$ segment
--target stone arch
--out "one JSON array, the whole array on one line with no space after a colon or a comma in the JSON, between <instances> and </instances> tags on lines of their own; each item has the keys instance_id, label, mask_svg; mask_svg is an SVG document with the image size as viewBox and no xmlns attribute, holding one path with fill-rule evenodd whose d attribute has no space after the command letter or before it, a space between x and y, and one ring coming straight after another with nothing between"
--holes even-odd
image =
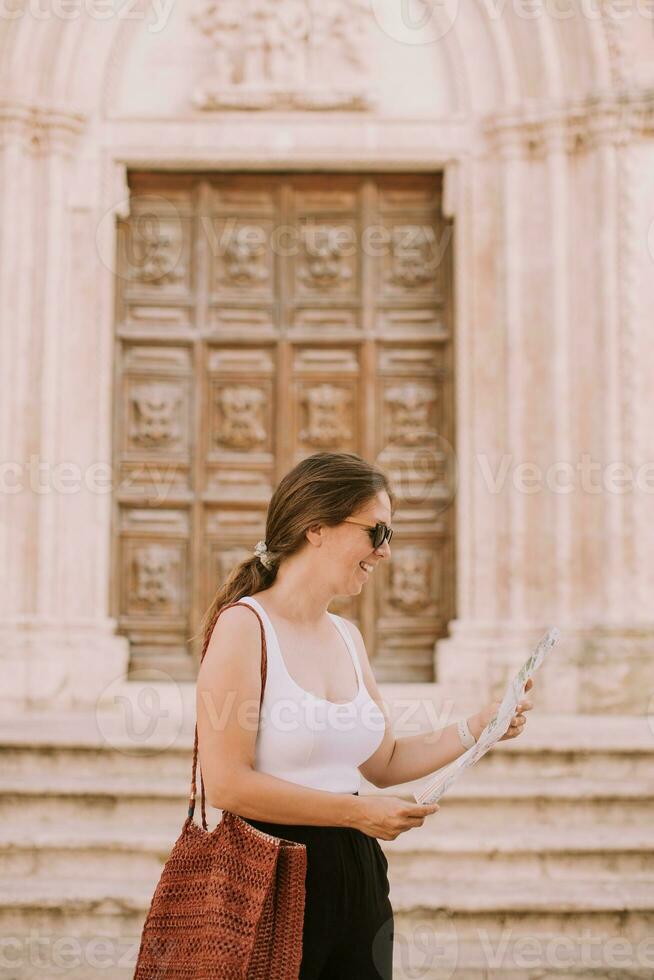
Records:
<instances>
[{"instance_id":1,"label":"stone arch","mask_svg":"<svg viewBox=\"0 0 654 980\"><path fill-rule=\"evenodd\" d=\"M624 71L624 54L619 22L612 19L610 3L603 4L601 18L586 18L578 7L573 25L579 41L570 51L562 39L562 33L551 16L543 16L521 23L508 3L503 6L490 0L475 0L474 5L449 4L445 14L453 25L438 44L433 44L434 56L443 60L455 78L461 65L461 78L456 82L458 111L479 112L480 91L497 78L494 105L485 110L499 110L515 104L525 97L548 99L584 95L597 87L605 88L608 82L619 83ZM5 20L0 27L0 75L7 98L65 106L94 115L102 102L101 93L116 62L129 56L129 48L138 32L143 29L143 21L95 20L82 12L75 20L35 19L26 13L20 18ZM534 65L543 82L535 86L527 77L524 65ZM577 76L577 91L564 88L564 81ZM570 20L562 21L569 32Z\"/></svg>"}]
</instances>

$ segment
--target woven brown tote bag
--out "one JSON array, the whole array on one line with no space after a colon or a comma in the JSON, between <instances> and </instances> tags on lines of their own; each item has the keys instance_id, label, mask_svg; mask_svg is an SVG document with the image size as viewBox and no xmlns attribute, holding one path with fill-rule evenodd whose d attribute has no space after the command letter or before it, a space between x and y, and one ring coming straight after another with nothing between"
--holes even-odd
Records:
<instances>
[{"instance_id":1,"label":"woven brown tote bag","mask_svg":"<svg viewBox=\"0 0 654 980\"><path fill-rule=\"evenodd\" d=\"M305 899L306 845L265 834L228 810L224 811L219 825L209 833L207 826L203 776L200 771L202 828L193 822L195 808L198 734L196 722L188 815L163 869L144 924L134 978L140 980L297 980L302 954L302 939ZM250 609L259 619L262 641L261 676L261 702L263 698L267 669L265 629L258 613L245 603L234 602L221 607L205 639L201 661L204 657L215 621L224 610L238 604Z\"/></svg>"}]
</instances>

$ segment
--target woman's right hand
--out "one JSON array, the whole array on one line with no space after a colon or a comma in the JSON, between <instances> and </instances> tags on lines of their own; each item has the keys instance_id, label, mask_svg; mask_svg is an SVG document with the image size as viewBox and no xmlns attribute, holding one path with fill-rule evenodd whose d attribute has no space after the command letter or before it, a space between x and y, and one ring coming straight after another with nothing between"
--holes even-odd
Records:
<instances>
[{"instance_id":1,"label":"woman's right hand","mask_svg":"<svg viewBox=\"0 0 654 980\"><path fill-rule=\"evenodd\" d=\"M393 840L403 832L422 825L426 816L437 811L439 807L438 803L422 804L407 801L397 797L381 796L367 796L360 798L361 804L358 810L355 824L356 828L370 836L387 840Z\"/></svg>"}]
</instances>

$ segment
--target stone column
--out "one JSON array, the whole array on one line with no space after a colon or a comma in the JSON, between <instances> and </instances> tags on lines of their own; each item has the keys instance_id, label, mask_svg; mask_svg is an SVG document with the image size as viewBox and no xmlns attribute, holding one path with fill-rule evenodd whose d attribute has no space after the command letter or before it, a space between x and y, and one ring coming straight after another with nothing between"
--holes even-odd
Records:
<instances>
[{"instance_id":1,"label":"stone column","mask_svg":"<svg viewBox=\"0 0 654 980\"><path fill-rule=\"evenodd\" d=\"M436 678L445 697L454 699L457 712L477 708L504 680L507 663L518 663L535 630L527 617L523 556L527 546L525 497L516 492L503 468L510 458L513 466L524 458L525 395L523 270L529 263L528 244L525 240L523 201L528 189L529 170L520 138L508 130L489 146L480 141L472 158L460 170L456 199L451 201L457 247L455 260L457 313L457 453L459 464L457 503L457 592L458 618L450 624L450 638L436 644Z\"/></svg>"},{"instance_id":2,"label":"stone column","mask_svg":"<svg viewBox=\"0 0 654 980\"><path fill-rule=\"evenodd\" d=\"M126 670L126 639L115 636L115 622L108 617L109 532L110 492L97 493L101 475L92 464L109 464L103 482L110 485L110 364L99 363L112 349L101 339L97 313L98 263L95 247L96 213L76 207L84 118L35 106L4 105L2 113L2 212L9 217L2 225L2 274L3 369L2 404L4 484L1 497L3 566L17 571L3 595L0 629L0 662L5 678L2 687L6 710L24 707L68 707L94 704L99 693Z\"/></svg>"},{"instance_id":3,"label":"stone column","mask_svg":"<svg viewBox=\"0 0 654 980\"><path fill-rule=\"evenodd\" d=\"M457 254L457 276L462 276L474 295L458 345L457 377L469 406L457 414L458 425L468 425L463 444L458 518L465 547L458 564L458 618L451 624L450 637L436 645L436 676L445 694L466 712L500 691L548 624L559 625L563 635L538 683L538 706L554 712L645 713L654 690L651 614L643 600L649 550L642 542L651 539L643 492L634 481L638 468L646 463L651 402L643 366L652 360L647 343L647 276L635 270L646 261L647 222L641 219L653 190L645 187L645 158L635 149L649 130L610 100L554 109L535 118L526 113L492 118L488 130L490 150L469 170L470 186L459 193L456 220L471 244L469 259ZM537 487L529 492L516 486L514 466L526 463ZM503 454L510 460L504 485L489 489ZM629 492L613 492L610 481L624 472L633 476ZM591 462L595 491L581 469L584 459ZM481 461L488 471L480 482Z\"/></svg>"},{"instance_id":4,"label":"stone column","mask_svg":"<svg viewBox=\"0 0 654 980\"><path fill-rule=\"evenodd\" d=\"M601 352L600 399L598 410L603 435L602 460L604 541L600 557L604 574L602 611L582 650L584 672L587 678L580 695L581 710L643 713L654 709L654 620L647 580L652 581L652 505L654 486L651 379L652 375L651 335L654 261L647 226L654 216L654 198L650 177L654 152L654 100L651 91L639 94L632 85L628 97L605 98L597 103L589 117L589 150L593 163L595 199L602 230L597 249L599 305L598 347Z\"/></svg>"}]
</instances>

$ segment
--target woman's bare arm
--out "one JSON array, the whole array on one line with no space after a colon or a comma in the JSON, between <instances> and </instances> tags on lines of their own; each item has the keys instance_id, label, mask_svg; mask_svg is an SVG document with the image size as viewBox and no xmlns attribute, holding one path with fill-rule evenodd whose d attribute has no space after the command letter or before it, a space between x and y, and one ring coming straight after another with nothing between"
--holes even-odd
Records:
<instances>
[{"instance_id":1,"label":"woman's bare arm","mask_svg":"<svg viewBox=\"0 0 654 980\"><path fill-rule=\"evenodd\" d=\"M355 826L361 802L358 796L311 789L255 770L254 765L261 690L261 630L257 616L246 607L231 607L223 612L218 619L198 674L196 692L199 757L208 802L213 806L256 820L285 824L300 824L326 826Z\"/></svg>"},{"instance_id":2,"label":"woman's bare arm","mask_svg":"<svg viewBox=\"0 0 654 980\"><path fill-rule=\"evenodd\" d=\"M345 620L353 635L367 689L371 697L377 704L386 720L384 735L381 743L371 757L358 767L368 781L381 788L405 784L433 773L457 759L466 751L461 742L455 723L439 729L430 729L412 736L395 738L369 659L362 635L357 626L349 620ZM468 728L476 741L499 705L498 701L467 718ZM525 720L523 712L531 709L533 703L527 700L521 703L511 728L502 739L513 738L523 730ZM530 679L525 691L530 691L534 679Z\"/></svg>"}]
</instances>

